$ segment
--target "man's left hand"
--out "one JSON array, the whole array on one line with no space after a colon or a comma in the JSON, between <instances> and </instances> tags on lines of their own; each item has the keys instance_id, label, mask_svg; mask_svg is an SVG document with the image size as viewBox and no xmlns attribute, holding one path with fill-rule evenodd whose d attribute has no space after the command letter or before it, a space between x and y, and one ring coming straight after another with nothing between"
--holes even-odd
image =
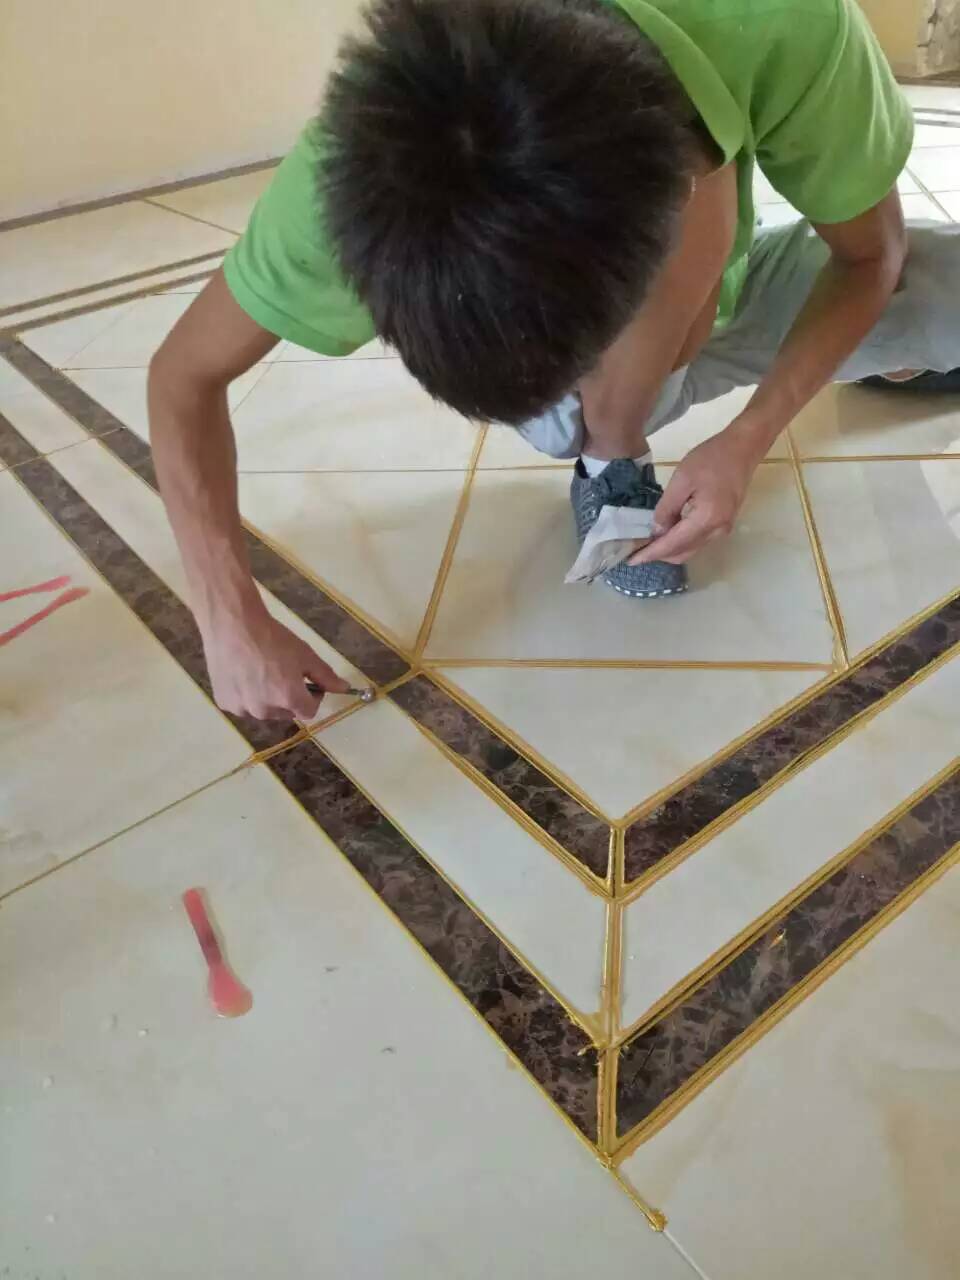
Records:
<instances>
[{"instance_id":1,"label":"man's left hand","mask_svg":"<svg viewBox=\"0 0 960 1280\"><path fill-rule=\"evenodd\" d=\"M725 430L693 449L676 469L655 512L656 538L628 561L632 566L656 561L683 564L710 542L731 532L745 497L752 476L763 455L747 425L738 418Z\"/></svg>"}]
</instances>

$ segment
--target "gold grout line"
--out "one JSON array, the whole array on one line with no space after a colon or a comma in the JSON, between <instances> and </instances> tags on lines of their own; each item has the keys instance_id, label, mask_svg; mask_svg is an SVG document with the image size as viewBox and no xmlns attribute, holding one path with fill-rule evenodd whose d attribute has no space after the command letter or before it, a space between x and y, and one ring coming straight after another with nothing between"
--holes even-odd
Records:
<instances>
[{"instance_id":1,"label":"gold grout line","mask_svg":"<svg viewBox=\"0 0 960 1280\"><path fill-rule=\"evenodd\" d=\"M412 723L423 736L464 775L516 822L530 836L577 877L588 891L605 900L609 900L611 896L609 884L587 868L518 806L509 796L487 778L469 761L457 753L446 743L412 716L400 704L392 703L396 710Z\"/></svg>"},{"instance_id":2,"label":"gold grout line","mask_svg":"<svg viewBox=\"0 0 960 1280\"><path fill-rule=\"evenodd\" d=\"M528 1069L520 1058L508 1045L418 939L404 924L302 803L296 794L277 777L271 774L273 781L305 815L323 838L342 857L350 872L378 905L393 927L399 928L409 942L422 956L432 971L439 975L490 1036L507 1059L518 1068L571 1131L594 1157L598 1158L598 1148L580 1129ZM592 1037L593 1033L581 1026L582 1030ZM513 954L517 954L511 946L505 943Z\"/></svg>"},{"instance_id":3,"label":"gold grout line","mask_svg":"<svg viewBox=\"0 0 960 1280\"><path fill-rule=\"evenodd\" d=\"M226 249L219 249L198 255L134 272L20 303L8 305L0 308L0 318L24 311L34 310L61 301L67 301L106 289L174 271L222 257Z\"/></svg>"},{"instance_id":4,"label":"gold grout line","mask_svg":"<svg viewBox=\"0 0 960 1280\"><path fill-rule=\"evenodd\" d=\"M398 639L389 634L381 624L365 614L357 605L345 598L299 559L295 553L276 542L256 525L244 517L242 522L245 529L252 533L266 546L273 551L287 564L296 570L299 575L318 588L368 632L393 650L413 667L414 663L413 655ZM140 480L156 493L143 477L138 475Z\"/></svg>"},{"instance_id":5,"label":"gold grout line","mask_svg":"<svg viewBox=\"0 0 960 1280\"><path fill-rule=\"evenodd\" d=\"M443 672L431 666L425 673L430 680L484 724L493 734L501 739L556 786L571 796L581 807L604 823L613 826L613 820L601 811L593 800L566 774L548 761L524 739L458 685L445 678Z\"/></svg>"},{"instance_id":6,"label":"gold grout line","mask_svg":"<svg viewBox=\"0 0 960 1280\"><path fill-rule=\"evenodd\" d=\"M765 717L725 744L711 755L653 793L614 822L614 826L624 833L641 818L656 810L669 798L680 793L707 773L717 764L734 755L743 747L808 703L818 692L823 692L835 682L838 676L849 674L827 670L822 678L801 691L791 699L773 710Z\"/></svg>"},{"instance_id":7,"label":"gold grout line","mask_svg":"<svg viewBox=\"0 0 960 1280\"><path fill-rule=\"evenodd\" d=\"M886 813L845 848L822 865L760 916L752 921L666 992L661 998L630 1025L614 1034L611 1045L619 1048L670 1014L733 962L746 950L778 919L787 915L800 903L852 860L914 807L943 785L957 770L959 761L956 757L891 810Z\"/></svg>"},{"instance_id":8,"label":"gold grout line","mask_svg":"<svg viewBox=\"0 0 960 1280\"><path fill-rule=\"evenodd\" d=\"M834 673L834 666L828 663L796 662L679 660L631 659L550 658L516 659L510 658L490 659L431 657L422 660L423 669L432 672L444 668L452 670L473 668L482 669L509 668L643 670L776 671Z\"/></svg>"},{"instance_id":9,"label":"gold grout line","mask_svg":"<svg viewBox=\"0 0 960 1280\"><path fill-rule=\"evenodd\" d=\"M879 715L944 665L960 654L960 640L935 659L853 717L825 739L795 756L781 769L756 790L743 798L678 846L667 856L627 886L622 897L625 905L635 901L654 884L779 789L814 762L828 754L858 729Z\"/></svg>"},{"instance_id":10,"label":"gold grout line","mask_svg":"<svg viewBox=\"0 0 960 1280\"><path fill-rule=\"evenodd\" d=\"M680 791L719 762L735 754L743 745L764 733L771 727L811 702L867 664L886 648L896 643L952 601L959 594L954 590L913 616L857 655L850 668L838 671L832 668L823 668L827 673L823 679L817 682L723 747L678 780L669 784L630 811L613 825L626 828L632 825L641 817L657 808L666 799Z\"/></svg>"},{"instance_id":11,"label":"gold grout line","mask_svg":"<svg viewBox=\"0 0 960 1280\"><path fill-rule=\"evenodd\" d=\"M146 198L204 186L278 166L283 157L279 156L229 167L193 177L183 178L77 203L36 213L16 217L0 222L0 233L14 230L123 204L142 201Z\"/></svg>"},{"instance_id":12,"label":"gold grout line","mask_svg":"<svg viewBox=\"0 0 960 1280\"><path fill-rule=\"evenodd\" d=\"M621 1016L621 992L623 936L623 907L618 901L612 900L607 903L605 926L601 1005L605 1038L610 1045L618 1041Z\"/></svg>"},{"instance_id":13,"label":"gold grout line","mask_svg":"<svg viewBox=\"0 0 960 1280\"><path fill-rule=\"evenodd\" d=\"M858 931L791 990L653 1112L621 1139L612 1157L613 1165L618 1166L661 1129L703 1091L706 1087L839 969L948 871L960 861L960 843L958 843L891 903Z\"/></svg>"},{"instance_id":14,"label":"gold grout line","mask_svg":"<svg viewBox=\"0 0 960 1280\"><path fill-rule=\"evenodd\" d=\"M238 238L243 233L233 228L226 227L220 224L194 214L166 205L154 198L143 197L135 203L144 203L161 210L211 228L219 230Z\"/></svg>"},{"instance_id":15,"label":"gold grout line","mask_svg":"<svg viewBox=\"0 0 960 1280\"><path fill-rule=\"evenodd\" d=\"M0 892L0 903L44 880L117 839L121 838L129 833L241 772L246 768L248 761L244 761L234 768L222 774L108 835L40 872L10 889Z\"/></svg>"},{"instance_id":16,"label":"gold grout line","mask_svg":"<svg viewBox=\"0 0 960 1280\"><path fill-rule=\"evenodd\" d=\"M608 1047L600 1050L598 1057L597 1096L597 1117L598 1151L601 1157L608 1165L616 1144L616 1115L615 1111L616 1093L617 1050Z\"/></svg>"},{"instance_id":17,"label":"gold grout line","mask_svg":"<svg viewBox=\"0 0 960 1280\"><path fill-rule=\"evenodd\" d=\"M668 1220L665 1214L649 1205L638 1193L627 1178L618 1168L611 1166L609 1171L614 1180L619 1187L643 1214L651 1228L658 1233L663 1233L667 1228Z\"/></svg>"},{"instance_id":18,"label":"gold grout line","mask_svg":"<svg viewBox=\"0 0 960 1280\"><path fill-rule=\"evenodd\" d=\"M884 462L916 462L925 461L960 462L960 450L955 452L871 455L867 454L838 456L798 454L798 460L802 465L813 464L863 463Z\"/></svg>"},{"instance_id":19,"label":"gold grout line","mask_svg":"<svg viewBox=\"0 0 960 1280\"><path fill-rule=\"evenodd\" d=\"M0 324L0 337L16 337L23 333L69 319L77 317L167 291L174 285L194 282L208 279L218 267L164 281L160 281L149 287L123 294L118 294L78 307L18 322L14 325L5 328Z\"/></svg>"},{"instance_id":20,"label":"gold grout line","mask_svg":"<svg viewBox=\"0 0 960 1280\"><path fill-rule=\"evenodd\" d=\"M404 825L391 814L323 742L314 738L314 744L368 801L388 821L466 906L501 942L561 1006L575 1024L589 1036L595 1048L603 1048L605 1037L597 1015L581 1012L567 999L517 945L506 937L485 911L480 908L406 829Z\"/></svg>"},{"instance_id":21,"label":"gold grout line","mask_svg":"<svg viewBox=\"0 0 960 1280\"><path fill-rule=\"evenodd\" d=\"M414 660L420 661L430 636L455 553L468 508L479 457L489 428L484 425L479 428L472 451L463 485L427 607L414 644Z\"/></svg>"},{"instance_id":22,"label":"gold grout line","mask_svg":"<svg viewBox=\"0 0 960 1280\"><path fill-rule=\"evenodd\" d=\"M835 659L840 667L845 670L850 668L850 658L841 610L830 575L822 542L816 523L811 502L792 436L787 434L795 482L829 620L834 636L834 649Z\"/></svg>"}]
</instances>

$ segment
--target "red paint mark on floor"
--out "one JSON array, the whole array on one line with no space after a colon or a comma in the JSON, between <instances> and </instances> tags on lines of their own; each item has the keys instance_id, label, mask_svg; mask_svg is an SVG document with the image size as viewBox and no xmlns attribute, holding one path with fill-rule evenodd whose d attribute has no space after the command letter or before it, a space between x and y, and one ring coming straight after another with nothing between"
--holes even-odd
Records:
<instances>
[{"instance_id":1,"label":"red paint mark on floor","mask_svg":"<svg viewBox=\"0 0 960 1280\"><path fill-rule=\"evenodd\" d=\"M208 994L218 1014L224 1017L243 1016L252 1006L253 998L251 993L232 972L223 957L220 945L206 907L202 889L192 888L183 893L182 900L208 966Z\"/></svg>"},{"instance_id":2,"label":"red paint mark on floor","mask_svg":"<svg viewBox=\"0 0 960 1280\"><path fill-rule=\"evenodd\" d=\"M48 593L65 587L70 581L70 575L61 576L39 584L9 591L0 594L0 602L22 597L31 594Z\"/></svg>"},{"instance_id":3,"label":"red paint mark on floor","mask_svg":"<svg viewBox=\"0 0 960 1280\"><path fill-rule=\"evenodd\" d=\"M65 591L45 607L8 630L0 632L0 648L33 627L66 605L78 600L89 594L89 588L74 587ZM70 580L69 574L36 585L0 594L0 602L22 597L31 594L50 592L66 586Z\"/></svg>"}]
</instances>

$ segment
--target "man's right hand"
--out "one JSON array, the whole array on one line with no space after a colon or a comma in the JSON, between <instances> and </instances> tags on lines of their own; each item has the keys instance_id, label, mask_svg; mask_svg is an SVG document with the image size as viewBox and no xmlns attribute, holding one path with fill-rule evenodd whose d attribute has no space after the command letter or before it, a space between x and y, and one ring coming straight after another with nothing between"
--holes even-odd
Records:
<instances>
[{"instance_id":1,"label":"man's right hand","mask_svg":"<svg viewBox=\"0 0 960 1280\"><path fill-rule=\"evenodd\" d=\"M217 705L226 711L263 720L295 717L308 722L317 715L322 698L308 692L304 683L307 678L327 692L345 692L349 686L303 641L266 613L263 618L252 624L208 628L203 635L205 655Z\"/></svg>"}]
</instances>

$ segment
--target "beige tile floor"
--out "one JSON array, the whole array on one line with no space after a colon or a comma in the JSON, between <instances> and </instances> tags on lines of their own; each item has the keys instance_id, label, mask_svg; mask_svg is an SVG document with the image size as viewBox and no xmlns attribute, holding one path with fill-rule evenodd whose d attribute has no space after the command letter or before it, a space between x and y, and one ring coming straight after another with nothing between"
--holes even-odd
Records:
<instances>
[{"instance_id":1,"label":"beige tile floor","mask_svg":"<svg viewBox=\"0 0 960 1280\"><path fill-rule=\"evenodd\" d=\"M0 473L1 594L66 574L88 593L0 650L0 1273L77 1278L289 1275L577 1277L598 1267L660 1279L756 1280L769 1274L945 1280L956 1275L960 1033L950 957L957 943L957 871L947 874L665 1123L599 1161L249 747L28 493L18 466ZM960 586L960 404L835 387L820 395L762 467L735 537L698 560L689 596L651 608L560 582L573 550L564 467L531 456L508 431L472 427L429 402L380 345L335 362L284 343L233 388L243 511L251 526L558 784L614 829ZM960 756L960 665L942 663L747 807L643 892L617 903L504 793L396 706L332 700L316 735L327 753L603 1048L682 989ZM146 361L202 282L178 283L181 261L228 247L266 179L255 173L0 234L1 306L17 306L23 342L144 439ZM158 497L59 406L0 358L0 412L181 599L186 587ZM909 217L960 218L960 90L911 91L921 124L903 189ZM219 1022L205 1003L199 957L177 899L191 883L207 886L237 970L255 993L250 1015ZM662 471L731 418L748 392L691 411L656 439ZM366 677L277 599L268 605L352 680ZM30 596L0 602L0 633L36 611ZM796 215L762 182L758 209L767 223ZM655 1233L627 1192L666 1217ZM50 322L50 315L93 301L112 304ZM93 291L51 305L36 300L89 286Z\"/></svg>"}]
</instances>

